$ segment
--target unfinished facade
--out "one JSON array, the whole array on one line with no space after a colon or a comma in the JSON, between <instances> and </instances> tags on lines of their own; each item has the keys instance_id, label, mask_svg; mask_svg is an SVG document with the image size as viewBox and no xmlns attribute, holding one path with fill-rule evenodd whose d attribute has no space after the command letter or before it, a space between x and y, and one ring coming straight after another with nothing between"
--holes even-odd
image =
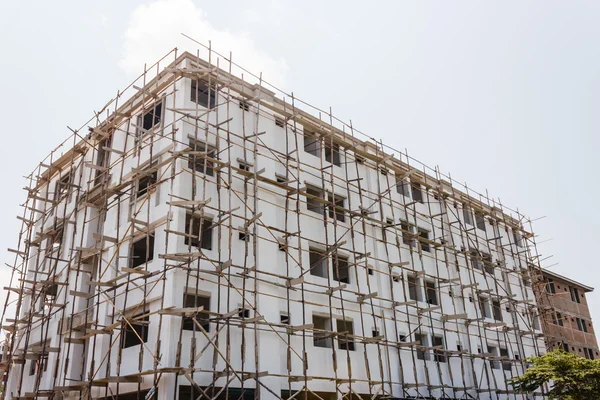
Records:
<instances>
[{"instance_id":1,"label":"unfinished facade","mask_svg":"<svg viewBox=\"0 0 600 400\"><path fill-rule=\"evenodd\" d=\"M531 268L538 268L534 239L526 217L426 166L371 139L327 113L281 92L209 49L208 62L190 54L172 52L122 92L40 164L30 179L19 239L7 304L16 307L16 315L6 315L3 328L10 331L7 395L11 398L193 399L197 398L262 399L364 399L385 398L524 399L526 395L513 392L506 380L524 372L524 358L545 352L531 284Z\"/></svg>"},{"instance_id":2,"label":"unfinished facade","mask_svg":"<svg viewBox=\"0 0 600 400\"><path fill-rule=\"evenodd\" d=\"M546 269L537 269L536 274L536 282L534 286L534 293L537 299L546 345L549 350L560 348L568 352L592 359L599 358L600 354L587 301L586 293L592 292L593 288Z\"/></svg>"}]
</instances>

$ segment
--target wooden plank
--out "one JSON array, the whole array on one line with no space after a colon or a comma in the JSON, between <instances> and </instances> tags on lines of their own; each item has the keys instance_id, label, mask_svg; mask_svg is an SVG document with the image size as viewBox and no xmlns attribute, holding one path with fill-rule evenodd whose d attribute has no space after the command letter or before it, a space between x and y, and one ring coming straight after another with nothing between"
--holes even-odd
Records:
<instances>
[{"instance_id":1,"label":"wooden plank","mask_svg":"<svg viewBox=\"0 0 600 400\"><path fill-rule=\"evenodd\" d=\"M66 337L62 340L66 343L75 344L85 344L85 339L81 338L72 338Z\"/></svg>"},{"instance_id":2,"label":"wooden plank","mask_svg":"<svg viewBox=\"0 0 600 400\"><path fill-rule=\"evenodd\" d=\"M360 295L357 297L357 301L360 303L364 302L365 300L373 298L378 296L378 292L374 292L364 295Z\"/></svg>"},{"instance_id":3,"label":"wooden plank","mask_svg":"<svg viewBox=\"0 0 600 400\"><path fill-rule=\"evenodd\" d=\"M27 257L27 253L22 251L17 250L10 248L7 249L7 250L12 253L14 253L23 257Z\"/></svg>"},{"instance_id":4,"label":"wooden plank","mask_svg":"<svg viewBox=\"0 0 600 400\"><path fill-rule=\"evenodd\" d=\"M194 252L190 253L179 253L163 254L159 254L159 258L168 260L177 261L192 261L198 259L202 257L202 253L200 252Z\"/></svg>"},{"instance_id":5,"label":"wooden plank","mask_svg":"<svg viewBox=\"0 0 600 400\"><path fill-rule=\"evenodd\" d=\"M338 286L329 288L326 292L326 294L331 295L336 291L340 291L346 288L348 286L345 284L343 284Z\"/></svg>"},{"instance_id":6,"label":"wooden plank","mask_svg":"<svg viewBox=\"0 0 600 400\"><path fill-rule=\"evenodd\" d=\"M117 243L120 241L116 238L115 238L98 234L94 233L92 235L95 240L102 241L107 241L113 243Z\"/></svg>"},{"instance_id":7,"label":"wooden plank","mask_svg":"<svg viewBox=\"0 0 600 400\"><path fill-rule=\"evenodd\" d=\"M135 268L122 267L121 270L123 272L127 274L137 274L141 275L146 276L152 275L153 274L149 271L139 269Z\"/></svg>"},{"instance_id":8,"label":"wooden plank","mask_svg":"<svg viewBox=\"0 0 600 400\"><path fill-rule=\"evenodd\" d=\"M465 313L461 314L447 315L442 315L441 320L443 322L460 319L467 319L468 315Z\"/></svg>"},{"instance_id":9,"label":"wooden plank","mask_svg":"<svg viewBox=\"0 0 600 400\"><path fill-rule=\"evenodd\" d=\"M196 313L202 312L204 309L203 305L199 307L174 308L176 307L170 308L162 309L158 311L158 314L163 315L189 316L190 316Z\"/></svg>"},{"instance_id":10,"label":"wooden plank","mask_svg":"<svg viewBox=\"0 0 600 400\"><path fill-rule=\"evenodd\" d=\"M300 284L304 282L304 276L299 276L301 277L287 279L286 284L286 285L288 288Z\"/></svg>"},{"instance_id":11,"label":"wooden plank","mask_svg":"<svg viewBox=\"0 0 600 400\"><path fill-rule=\"evenodd\" d=\"M314 328L314 324L310 323L312 324L309 324L293 326L288 327L288 332L295 331L299 331L303 330L312 329Z\"/></svg>"},{"instance_id":12,"label":"wooden plank","mask_svg":"<svg viewBox=\"0 0 600 400\"><path fill-rule=\"evenodd\" d=\"M441 309L441 306L431 306L433 307L419 308L418 311L419 313L432 312Z\"/></svg>"},{"instance_id":13,"label":"wooden plank","mask_svg":"<svg viewBox=\"0 0 600 400\"><path fill-rule=\"evenodd\" d=\"M260 212L260 213L251 218L251 219L244 224L245 228L247 228L252 224L258 220L258 219L262 217L262 212Z\"/></svg>"},{"instance_id":14,"label":"wooden plank","mask_svg":"<svg viewBox=\"0 0 600 400\"><path fill-rule=\"evenodd\" d=\"M105 282L94 281L90 281L89 280L88 285L92 286L105 287L114 287L117 286L113 283Z\"/></svg>"},{"instance_id":15,"label":"wooden plank","mask_svg":"<svg viewBox=\"0 0 600 400\"><path fill-rule=\"evenodd\" d=\"M215 267L218 272L222 272L232 266L232 260L228 260L218 265L215 266Z\"/></svg>"},{"instance_id":16,"label":"wooden plank","mask_svg":"<svg viewBox=\"0 0 600 400\"><path fill-rule=\"evenodd\" d=\"M220 316L221 319L227 319L239 314L240 310L236 309Z\"/></svg>"},{"instance_id":17,"label":"wooden plank","mask_svg":"<svg viewBox=\"0 0 600 400\"><path fill-rule=\"evenodd\" d=\"M85 166L91 169L97 170L103 172L107 170L107 168L102 166L97 165L90 162L87 162L83 164L85 165Z\"/></svg>"},{"instance_id":18,"label":"wooden plank","mask_svg":"<svg viewBox=\"0 0 600 400\"><path fill-rule=\"evenodd\" d=\"M125 155L126 153L120 150L117 150L117 149L105 146L103 146L102 149L106 151L115 153L121 156Z\"/></svg>"},{"instance_id":19,"label":"wooden plank","mask_svg":"<svg viewBox=\"0 0 600 400\"><path fill-rule=\"evenodd\" d=\"M390 266L395 267L400 267L410 265L410 262L406 261L401 262L391 263L390 262Z\"/></svg>"},{"instance_id":20,"label":"wooden plank","mask_svg":"<svg viewBox=\"0 0 600 400\"><path fill-rule=\"evenodd\" d=\"M260 317L248 318L244 318L242 322L244 324L250 324L258 322L264 320L264 316L258 316Z\"/></svg>"},{"instance_id":21,"label":"wooden plank","mask_svg":"<svg viewBox=\"0 0 600 400\"><path fill-rule=\"evenodd\" d=\"M211 202L211 198L206 199L208 200L191 200L171 201L167 203L171 205L171 206L180 207L203 207Z\"/></svg>"},{"instance_id":22,"label":"wooden plank","mask_svg":"<svg viewBox=\"0 0 600 400\"><path fill-rule=\"evenodd\" d=\"M255 379L257 379L261 377L268 376L270 372L266 371L262 371L260 372L246 372L242 374L242 380Z\"/></svg>"},{"instance_id":23,"label":"wooden plank","mask_svg":"<svg viewBox=\"0 0 600 400\"><path fill-rule=\"evenodd\" d=\"M412 306L417 304L417 301L415 300L409 300L411 301L401 302L395 302L393 303L393 307L404 306Z\"/></svg>"}]
</instances>

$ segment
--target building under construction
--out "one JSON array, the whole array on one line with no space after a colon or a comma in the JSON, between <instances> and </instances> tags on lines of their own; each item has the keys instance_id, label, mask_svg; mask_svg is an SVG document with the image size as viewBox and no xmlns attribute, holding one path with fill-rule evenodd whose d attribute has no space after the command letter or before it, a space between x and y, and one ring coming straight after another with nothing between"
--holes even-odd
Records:
<instances>
[{"instance_id":1,"label":"building under construction","mask_svg":"<svg viewBox=\"0 0 600 400\"><path fill-rule=\"evenodd\" d=\"M535 277L534 292L537 302L547 349L552 350L557 348L590 359L600 358L600 354L590 314L589 305L586 294L593 291L592 287L573 280L547 269L535 269Z\"/></svg>"},{"instance_id":2,"label":"building under construction","mask_svg":"<svg viewBox=\"0 0 600 400\"><path fill-rule=\"evenodd\" d=\"M272 86L209 48L204 58L174 50L146 71L41 162L29 178L18 243L10 250L15 256L2 327L10 333L3 366L7 371L5 397L16 399L294 399L305 400L409 398L443 399L526 399L505 381L525 371L524 358L546 352L531 281L539 262L529 218L360 132L332 115Z\"/></svg>"}]
</instances>

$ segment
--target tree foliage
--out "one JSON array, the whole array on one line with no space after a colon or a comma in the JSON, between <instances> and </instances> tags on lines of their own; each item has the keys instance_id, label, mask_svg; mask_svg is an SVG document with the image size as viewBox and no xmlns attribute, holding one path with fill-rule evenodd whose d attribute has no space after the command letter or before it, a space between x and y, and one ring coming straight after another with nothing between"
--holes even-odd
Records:
<instances>
[{"instance_id":1,"label":"tree foliage","mask_svg":"<svg viewBox=\"0 0 600 400\"><path fill-rule=\"evenodd\" d=\"M558 349L543 355L526 359L531 365L522 376L509 380L516 390L530 392L535 390L547 383L551 389L548 394L550 399L571 400L579 400L600 399L600 359L591 360Z\"/></svg>"}]
</instances>

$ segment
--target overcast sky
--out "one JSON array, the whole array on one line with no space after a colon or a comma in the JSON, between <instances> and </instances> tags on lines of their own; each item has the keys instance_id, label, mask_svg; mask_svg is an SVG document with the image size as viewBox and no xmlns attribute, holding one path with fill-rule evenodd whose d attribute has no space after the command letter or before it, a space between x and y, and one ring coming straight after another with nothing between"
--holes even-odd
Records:
<instances>
[{"instance_id":1,"label":"overcast sky","mask_svg":"<svg viewBox=\"0 0 600 400\"><path fill-rule=\"evenodd\" d=\"M545 217L534 225L541 254L552 270L598 288L600 292L598 262L592 254L597 248L599 222L598 147L600 88L600 1L396 1L367 3L354 1L196 1L186 0L122 1L106 0L102 2L65 1L51 2L4 1L0 3L0 112L4 139L0 154L4 182L0 202L0 261L14 262L6 247L17 247L20 207L26 198L24 176L71 132L65 126L79 127L143 69L144 62L151 63L174 47L195 51L196 45L179 34L185 33L225 54L232 50L235 61L315 106L332 109L338 118L349 120L361 131L411 155L429 166L437 166L481 193L487 189L491 196L533 218ZM600 293L589 296L593 317L600 324ZM8 269L3 267L0 287L7 286Z\"/></svg>"}]
</instances>

